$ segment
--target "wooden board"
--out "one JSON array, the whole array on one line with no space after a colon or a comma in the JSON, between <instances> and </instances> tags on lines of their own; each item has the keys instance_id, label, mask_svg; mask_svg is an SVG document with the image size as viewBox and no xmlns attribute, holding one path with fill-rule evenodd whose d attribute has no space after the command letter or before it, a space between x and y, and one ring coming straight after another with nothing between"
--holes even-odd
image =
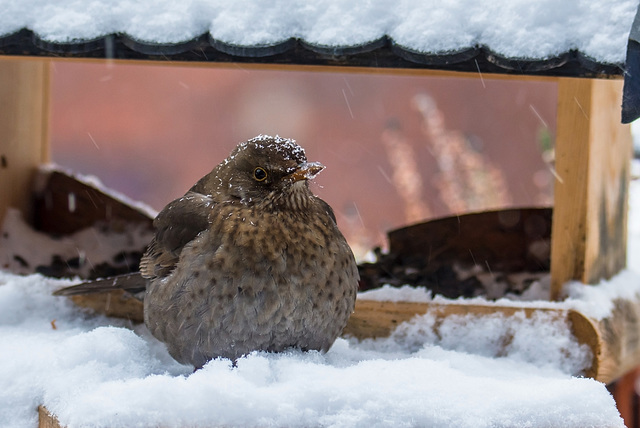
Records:
<instances>
[{"instance_id":1,"label":"wooden board","mask_svg":"<svg viewBox=\"0 0 640 428\"><path fill-rule=\"evenodd\" d=\"M449 265L457 264L465 267L478 265L485 269L503 272L533 272L549 270L549 250L552 219L552 210L548 208L515 208L466 214L433 220L394 230L389 232L389 253L402 261L420 258L434 271L444 264Z\"/></svg>"},{"instance_id":2,"label":"wooden board","mask_svg":"<svg viewBox=\"0 0 640 428\"><path fill-rule=\"evenodd\" d=\"M116 228L123 223L141 223L152 230L152 218L138 210L104 193L100 190L86 184L67 174L57 171L42 171L38 173L39 185L35 195L34 225L36 229L53 235L61 235L70 234L95 225L98 221Z\"/></svg>"},{"instance_id":3,"label":"wooden board","mask_svg":"<svg viewBox=\"0 0 640 428\"><path fill-rule=\"evenodd\" d=\"M621 81L561 78L558 84L558 111L557 115L556 162L557 178L554 189L554 214L552 232L551 265L552 281L551 298L556 300L560 297L563 284L572 279L587 283L596 283L602 278L609 278L626 266L626 243L627 203L632 149L630 127L620 124L620 110L622 87Z\"/></svg>"},{"instance_id":4,"label":"wooden board","mask_svg":"<svg viewBox=\"0 0 640 428\"><path fill-rule=\"evenodd\" d=\"M469 314L479 317L501 314L507 318L523 312L528 317L532 317L535 313L542 312L567 321L573 334L579 342L591 347L594 357L591 368L586 371L585 375L606 383L612 382L637 366L640 359L640 300L617 300L612 315L602 320L594 320L575 310L552 309L529 307L515 307L491 305L447 304L376 301L357 299L355 310L342 334L360 339L388 337L396 327L418 315L430 313L440 320L450 317ZM74 296L72 300L81 306L89 308L99 313L128 319L135 322L143 322L143 308L141 302L118 291L88 296ZM509 343L509 338L505 337L502 342ZM436 328L441 324L436 322Z\"/></svg>"},{"instance_id":5,"label":"wooden board","mask_svg":"<svg viewBox=\"0 0 640 428\"><path fill-rule=\"evenodd\" d=\"M98 58L50 57L42 60L49 61L90 64L97 64L136 65L155 67L213 68L222 69L231 69L244 72L265 70L272 71L314 72L406 76L457 78L466 78L480 81L487 80L507 80L557 82L558 76L493 73L483 71L477 72L442 70L435 68L404 68L326 65L310 65L281 63L217 62L178 61L139 59ZM27 60L31 57L7 55L3 55L2 60L18 62ZM619 75L609 76L602 75L597 78L620 80L624 77Z\"/></svg>"},{"instance_id":6,"label":"wooden board","mask_svg":"<svg viewBox=\"0 0 640 428\"><path fill-rule=\"evenodd\" d=\"M580 313L573 310L566 310L486 305L446 304L357 300L356 308L342 335L355 337L359 339L388 337L397 326L419 315L430 314L435 316L434 332L437 336L441 335L438 329L445 318L454 316L469 315L477 317L486 317L500 314L507 318L523 313L526 317L530 318L539 312L550 314L552 319L566 320L570 326L573 334L580 343L587 344L592 350L594 357L591 368L584 372L585 376L598 378L600 366L597 356L601 354L601 345L596 324ZM506 344L510 343L511 337L503 337L500 342ZM544 340L544 336L539 339Z\"/></svg>"},{"instance_id":7,"label":"wooden board","mask_svg":"<svg viewBox=\"0 0 640 428\"><path fill-rule=\"evenodd\" d=\"M141 323L144 321L143 310L143 302L130 294L122 290L109 291L109 292L72 296L70 297L73 302L79 306L90 309L96 312L107 316L127 319L136 323Z\"/></svg>"},{"instance_id":8,"label":"wooden board","mask_svg":"<svg viewBox=\"0 0 640 428\"><path fill-rule=\"evenodd\" d=\"M579 342L590 347L594 356L591 367L585 372L585 376L594 378L604 383L609 383L619 378L637 365L640 360L640 300L617 300L612 315L602 320L594 320L575 310L512 307L491 305L444 304L425 303L371 301L358 299L355 310L342 335L352 336L360 339L386 337L399 325L418 315L429 313L435 316L437 320L443 320L448 317L470 314L479 317L499 314L510 317L523 312L528 318L537 312L543 312L567 321L573 334ZM440 322L435 322L435 329L439 328ZM505 337L502 342L509 343L509 338Z\"/></svg>"},{"instance_id":9,"label":"wooden board","mask_svg":"<svg viewBox=\"0 0 640 428\"><path fill-rule=\"evenodd\" d=\"M39 416L38 428L63 428L58 421L43 405L38 407L38 418Z\"/></svg>"},{"instance_id":10,"label":"wooden board","mask_svg":"<svg viewBox=\"0 0 640 428\"><path fill-rule=\"evenodd\" d=\"M362 300L357 300L355 312L352 316L343 334L361 339L380 337L386 337L399 325L418 315L430 313L440 320L450 317L471 314L479 317L492 316L498 313L506 317L517 316L523 312L529 318L539 311L567 321L573 334L579 342L590 347L594 356L591 367L584 374L607 384L619 378L634 367L640 359L640 301L618 301L610 317L596 322L574 310L508 307L489 305L471 305L400 302L396 303ZM38 408L39 414L39 428L63 428L55 417L43 405ZM510 337L504 337L502 343L508 344ZM625 391L633 389L633 385L628 385ZM433 328L438 329L439 323L435 322ZM625 408L626 414L633 411Z\"/></svg>"},{"instance_id":11,"label":"wooden board","mask_svg":"<svg viewBox=\"0 0 640 428\"><path fill-rule=\"evenodd\" d=\"M12 61L0 60L0 122L0 223L7 207L15 207L21 210L27 219L30 212L30 191L34 171L41 164L49 161L48 124L49 120L49 61L35 60Z\"/></svg>"}]
</instances>

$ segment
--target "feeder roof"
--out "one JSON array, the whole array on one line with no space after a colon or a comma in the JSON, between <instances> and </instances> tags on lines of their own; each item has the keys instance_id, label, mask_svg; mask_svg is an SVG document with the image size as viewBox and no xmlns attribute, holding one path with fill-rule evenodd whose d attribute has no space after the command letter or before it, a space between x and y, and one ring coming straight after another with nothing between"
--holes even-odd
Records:
<instances>
[{"instance_id":1,"label":"feeder roof","mask_svg":"<svg viewBox=\"0 0 640 428\"><path fill-rule=\"evenodd\" d=\"M240 62L284 64L433 69L488 73L591 77L623 76L625 67L628 43L639 0L496 0L489 2L470 0L374 0L355 2L335 0L276 0L268 2L253 0L192 0L177 2L170 0L60 0L0 0L0 54L54 57L76 57L211 62ZM640 100L637 109L640 116Z\"/></svg>"}]
</instances>

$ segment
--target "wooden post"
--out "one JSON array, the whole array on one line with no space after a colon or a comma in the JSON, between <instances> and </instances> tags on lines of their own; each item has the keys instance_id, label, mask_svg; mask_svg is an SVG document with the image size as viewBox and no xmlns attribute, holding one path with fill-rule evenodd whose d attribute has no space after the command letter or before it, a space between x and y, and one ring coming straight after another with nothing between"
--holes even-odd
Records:
<instances>
[{"instance_id":1,"label":"wooden post","mask_svg":"<svg viewBox=\"0 0 640 428\"><path fill-rule=\"evenodd\" d=\"M630 176L631 142L630 126L620 124L620 111L622 87L622 80L610 80L558 78L558 98L556 152L556 164L557 178L554 191L554 210L552 230L551 269L552 280L551 299L559 299L563 284L571 280L592 284L603 278L609 278L626 266L626 234L628 189Z\"/></svg>"},{"instance_id":2,"label":"wooden post","mask_svg":"<svg viewBox=\"0 0 640 428\"><path fill-rule=\"evenodd\" d=\"M630 428L639 426L640 422L638 419L638 410L635 405L637 398L636 386L640 373L640 368L636 368L619 379L612 385L613 389L612 394L615 400L619 412L624 421L626 426Z\"/></svg>"},{"instance_id":3,"label":"wooden post","mask_svg":"<svg viewBox=\"0 0 640 428\"><path fill-rule=\"evenodd\" d=\"M48 130L49 108L49 61L45 60L0 60L0 224L8 206L19 208L26 216L30 218L31 182L36 166L49 160Z\"/></svg>"},{"instance_id":4,"label":"wooden post","mask_svg":"<svg viewBox=\"0 0 640 428\"><path fill-rule=\"evenodd\" d=\"M43 405L38 407L38 413L39 419L38 428L63 428L59 423L56 417L51 414Z\"/></svg>"}]
</instances>

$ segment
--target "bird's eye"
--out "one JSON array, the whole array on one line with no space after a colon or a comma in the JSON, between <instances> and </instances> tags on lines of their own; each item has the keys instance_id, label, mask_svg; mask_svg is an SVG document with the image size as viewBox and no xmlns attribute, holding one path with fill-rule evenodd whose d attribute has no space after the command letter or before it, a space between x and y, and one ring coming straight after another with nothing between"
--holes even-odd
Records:
<instances>
[{"instance_id":1,"label":"bird's eye","mask_svg":"<svg viewBox=\"0 0 640 428\"><path fill-rule=\"evenodd\" d=\"M267 176L267 173L265 169L261 167L256 167L253 172L253 176L255 180L260 182L266 180Z\"/></svg>"}]
</instances>

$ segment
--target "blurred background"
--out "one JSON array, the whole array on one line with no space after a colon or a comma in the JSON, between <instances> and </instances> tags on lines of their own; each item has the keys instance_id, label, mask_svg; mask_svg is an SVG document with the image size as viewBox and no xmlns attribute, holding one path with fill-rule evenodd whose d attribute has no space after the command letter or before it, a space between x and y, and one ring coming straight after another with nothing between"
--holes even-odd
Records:
<instances>
[{"instance_id":1,"label":"blurred background","mask_svg":"<svg viewBox=\"0 0 640 428\"><path fill-rule=\"evenodd\" d=\"M354 73L259 70L237 66L210 68L54 62L52 84L51 161L75 172L96 176L107 186L158 209L179 196L230 153L236 144L262 133L296 139L306 150L308 159L327 165L311 188L335 209L339 225L359 258L375 246L386 246L386 231L401 226L450 215L504 207L551 206L552 200L556 98L554 82L519 82L489 78L473 79Z\"/></svg>"}]
</instances>

